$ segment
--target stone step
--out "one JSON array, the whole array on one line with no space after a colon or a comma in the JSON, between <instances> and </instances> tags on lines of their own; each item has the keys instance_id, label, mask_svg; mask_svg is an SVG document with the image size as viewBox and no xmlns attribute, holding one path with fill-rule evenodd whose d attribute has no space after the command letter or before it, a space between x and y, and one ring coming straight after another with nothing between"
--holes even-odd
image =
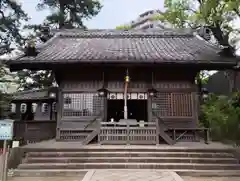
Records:
<instances>
[{"instance_id":1,"label":"stone step","mask_svg":"<svg viewBox=\"0 0 240 181\"><path fill-rule=\"evenodd\" d=\"M90 152L86 151L84 152L31 152L27 153L27 157L186 157L205 158L234 158L233 154L229 153L209 153L189 152L128 152L124 151L120 152Z\"/></svg>"},{"instance_id":2,"label":"stone step","mask_svg":"<svg viewBox=\"0 0 240 181\"><path fill-rule=\"evenodd\" d=\"M240 171L238 170L175 170L178 175L183 176L202 177L240 177ZM230 178L229 180L231 180Z\"/></svg>"},{"instance_id":3,"label":"stone step","mask_svg":"<svg viewBox=\"0 0 240 181\"><path fill-rule=\"evenodd\" d=\"M203 146L203 148L199 148L171 147L164 147L152 146L144 147L138 146L134 147L122 146L112 146L108 147L107 145L102 145L104 146L86 147L88 146L77 149L75 148L49 148L25 148L26 152L169 152L184 152L193 153L191 152L198 153L231 153L235 150L231 148L222 149L218 149L208 148Z\"/></svg>"},{"instance_id":4,"label":"stone step","mask_svg":"<svg viewBox=\"0 0 240 181\"><path fill-rule=\"evenodd\" d=\"M32 170L24 169L15 169L13 175L15 177L44 177L67 176L80 176L80 177L85 175L86 174L88 170L66 169L49 169L51 170L45 169Z\"/></svg>"},{"instance_id":5,"label":"stone step","mask_svg":"<svg viewBox=\"0 0 240 181\"><path fill-rule=\"evenodd\" d=\"M147 162L154 163L214 163L218 164L216 163L222 164L220 163L227 164L238 164L238 160L233 158L209 158L179 157L121 157L72 157L28 157L30 158L26 158L25 163L100 163L104 162L111 163L127 163L131 162L138 163L149 163Z\"/></svg>"},{"instance_id":6,"label":"stone step","mask_svg":"<svg viewBox=\"0 0 240 181\"><path fill-rule=\"evenodd\" d=\"M14 176L21 177L41 177L60 176L75 176L83 177L86 173L89 170L67 169L55 169L57 170L52 169L50 170L46 169L42 170L43 169L35 170L21 169L18 169L14 170ZM235 170L191 170L173 169L175 170L170 169L167 171L175 171L181 176L215 176L219 177L220 176L224 176L233 177L240 176L240 172L238 172ZM161 171L161 169L157 170L160 171Z\"/></svg>"},{"instance_id":7,"label":"stone step","mask_svg":"<svg viewBox=\"0 0 240 181\"><path fill-rule=\"evenodd\" d=\"M238 164L205 164L185 163L160 163L162 164L156 163L149 163L151 162L145 163L109 163L103 162L101 163L24 163L19 165L18 168L21 169L182 169L182 170L186 169L201 170L240 170L240 165Z\"/></svg>"},{"instance_id":8,"label":"stone step","mask_svg":"<svg viewBox=\"0 0 240 181\"><path fill-rule=\"evenodd\" d=\"M84 176L88 170L84 170L80 169L81 170L75 169L55 169L57 170L51 169L52 170L44 169L33 170L23 169L15 169L14 172L13 176L16 177L44 177L63 176L75 176L84 177ZM240 172L238 172L235 170L192 170L172 169L168 169L168 171L174 171L181 176L185 176L204 177L221 177L225 176L230 177L240 177ZM159 169L158 171L165 171L160 169Z\"/></svg>"}]
</instances>

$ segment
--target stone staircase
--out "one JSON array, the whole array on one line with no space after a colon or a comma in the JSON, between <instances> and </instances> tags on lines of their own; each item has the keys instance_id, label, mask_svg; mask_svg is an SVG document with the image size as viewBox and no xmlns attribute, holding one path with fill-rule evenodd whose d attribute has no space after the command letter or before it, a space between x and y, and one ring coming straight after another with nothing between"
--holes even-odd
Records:
<instances>
[{"instance_id":1,"label":"stone staircase","mask_svg":"<svg viewBox=\"0 0 240 181\"><path fill-rule=\"evenodd\" d=\"M150 169L171 170L183 175L207 175L212 176L217 175L240 176L240 166L239 161L235 158L230 149L198 149L166 148L166 149L159 147L144 148L114 147L109 148L101 146L97 146L94 148L88 147L80 149L36 149L28 150L25 157L22 162L15 171L15 176L29 176L38 173L69 173L67 172L76 173L84 170L95 169Z\"/></svg>"}]
</instances>

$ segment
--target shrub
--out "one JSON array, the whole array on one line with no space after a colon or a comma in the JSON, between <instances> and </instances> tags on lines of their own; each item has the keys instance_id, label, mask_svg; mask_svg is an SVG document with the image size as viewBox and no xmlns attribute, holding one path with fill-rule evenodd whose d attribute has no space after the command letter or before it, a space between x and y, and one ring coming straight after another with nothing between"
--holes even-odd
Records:
<instances>
[{"instance_id":1,"label":"shrub","mask_svg":"<svg viewBox=\"0 0 240 181\"><path fill-rule=\"evenodd\" d=\"M240 143L240 103L239 99L240 97L240 93L236 93L230 97L224 96L209 95L209 97L201 107L201 110L202 114L200 119L200 123L204 126L210 128L210 132L212 140L223 141L229 140Z\"/></svg>"}]
</instances>

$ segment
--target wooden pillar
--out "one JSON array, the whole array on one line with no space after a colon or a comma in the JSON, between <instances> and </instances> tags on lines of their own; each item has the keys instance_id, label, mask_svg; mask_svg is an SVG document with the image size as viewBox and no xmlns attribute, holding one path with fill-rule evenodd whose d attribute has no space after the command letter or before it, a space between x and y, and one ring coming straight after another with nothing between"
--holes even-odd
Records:
<instances>
[{"instance_id":1,"label":"wooden pillar","mask_svg":"<svg viewBox=\"0 0 240 181\"><path fill-rule=\"evenodd\" d=\"M62 91L59 87L57 106L57 122L56 126L57 124L56 129L56 140L60 140L60 127L62 115L63 105L63 96Z\"/></svg>"},{"instance_id":2,"label":"wooden pillar","mask_svg":"<svg viewBox=\"0 0 240 181\"><path fill-rule=\"evenodd\" d=\"M53 106L52 108L53 102L54 101L50 100L49 101L48 105L49 103L49 112L50 110L49 119L52 120L53 118L53 108L52 110Z\"/></svg>"},{"instance_id":3,"label":"wooden pillar","mask_svg":"<svg viewBox=\"0 0 240 181\"><path fill-rule=\"evenodd\" d=\"M152 122L153 121L152 118L152 98L148 96L147 104L148 118L148 122Z\"/></svg>"},{"instance_id":4,"label":"wooden pillar","mask_svg":"<svg viewBox=\"0 0 240 181\"><path fill-rule=\"evenodd\" d=\"M199 98L198 94L199 96L198 92L192 92L191 95L191 100L192 98L191 104L192 102L192 107L193 121L194 121L192 126L196 127L195 128L198 126L199 120L198 122L199 118L200 106Z\"/></svg>"}]
</instances>

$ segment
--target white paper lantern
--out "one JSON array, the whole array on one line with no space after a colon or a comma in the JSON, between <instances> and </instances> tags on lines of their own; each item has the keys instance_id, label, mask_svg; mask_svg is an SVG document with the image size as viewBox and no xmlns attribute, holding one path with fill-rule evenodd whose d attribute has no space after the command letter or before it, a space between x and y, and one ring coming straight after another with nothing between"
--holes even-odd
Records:
<instances>
[{"instance_id":1,"label":"white paper lantern","mask_svg":"<svg viewBox=\"0 0 240 181\"><path fill-rule=\"evenodd\" d=\"M57 112L56 103L57 102L53 102L52 105L52 110L53 112Z\"/></svg>"},{"instance_id":2,"label":"white paper lantern","mask_svg":"<svg viewBox=\"0 0 240 181\"><path fill-rule=\"evenodd\" d=\"M22 103L20 106L20 112L22 113L26 113L27 109L27 104L26 103Z\"/></svg>"},{"instance_id":3,"label":"white paper lantern","mask_svg":"<svg viewBox=\"0 0 240 181\"><path fill-rule=\"evenodd\" d=\"M32 103L32 112L35 113L37 108L37 103Z\"/></svg>"},{"instance_id":4,"label":"white paper lantern","mask_svg":"<svg viewBox=\"0 0 240 181\"><path fill-rule=\"evenodd\" d=\"M48 104L46 103L42 103L42 111L41 109L42 113L44 113L48 112Z\"/></svg>"},{"instance_id":5,"label":"white paper lantern","mask_svg":"<svg viewBox=\"0 0 240 181\"><path fill-rule=\"evenodd\" d=\"M16 113L16 104L15 103L11 103L10 106L11 111L12 113Z\"/></svg>"}]
</instances>

